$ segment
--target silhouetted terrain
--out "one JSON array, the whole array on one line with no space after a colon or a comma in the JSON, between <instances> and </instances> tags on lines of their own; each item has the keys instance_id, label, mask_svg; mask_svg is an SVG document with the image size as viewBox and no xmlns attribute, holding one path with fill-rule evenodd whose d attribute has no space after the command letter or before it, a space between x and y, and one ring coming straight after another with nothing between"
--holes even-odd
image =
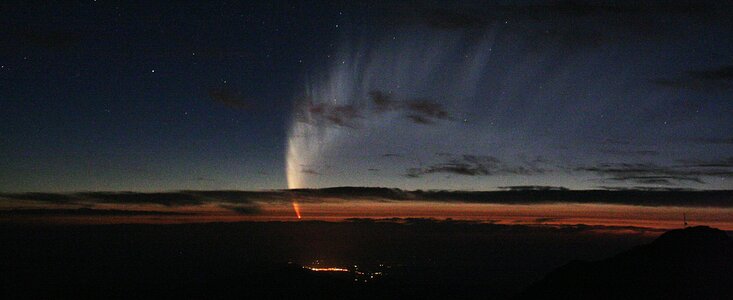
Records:
<instances>
[{"instance_id":1,"label":"silhouetted terrain","mask_svg":"<svg viewBox=\"0 0 733 300\"><path fill-rule=\"evenodd\" d=\"M525 291L519 298L524 299L538 299L550 296L562 299L733 299L733 241L725 232L704 226L668 231L650 244L639 246L608 259L594 262L586 262L574 261L554 271Z\"/></svg>"},{"instance_id":2,"label":"silhouetted terrain","mask_svg":"<svg viewBox=\"0 0 733 300\"><path fill-rule=\"evenodd\" d=\"M0 298L64 298L75 297L106 298L135 298L156 296L192 298L251 298L255 295L267 298L356 298L360 297L395 298L427 297L434 298L509 298L553 269L573 259L596 260L652 240L658 233L638 229L585 226L546 227L542 226L508 225L422 219L400 219L396 220L354 220L347 222L260 222L160 225L26 225L0 224ZM326 266L358 267L363 270L380 263L390 267L380 279L366 283L354 280L353 273L322 273L309 271L299 266L312 264L314 260L322 260Z\"/></svg>"}]
</instances>

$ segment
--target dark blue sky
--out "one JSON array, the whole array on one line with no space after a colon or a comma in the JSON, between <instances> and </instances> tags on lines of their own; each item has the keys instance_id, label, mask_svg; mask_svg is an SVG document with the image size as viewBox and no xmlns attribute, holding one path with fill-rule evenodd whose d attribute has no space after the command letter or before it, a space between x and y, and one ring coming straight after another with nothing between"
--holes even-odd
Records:
<instances>
[{"instance_id":1,"label":"dark blue sky","mask_svg":"<svg viewBox=\"0 0 733 300\"><path fill-rule=\"evenodd\" d=\"M0 191L159 190L194 189L255 189L360 185L437 189L494 189L505 186L548 185L575 188L615 188L648 187L715 189L733 188L733 25L728 7L710 4L581 2L529 1L450 5L422 1L393 4L272 2L235 4L225 0L196 3L82 1L50 4L6 1L0 5L0 179Z\"/></svg>"}]
</instances>

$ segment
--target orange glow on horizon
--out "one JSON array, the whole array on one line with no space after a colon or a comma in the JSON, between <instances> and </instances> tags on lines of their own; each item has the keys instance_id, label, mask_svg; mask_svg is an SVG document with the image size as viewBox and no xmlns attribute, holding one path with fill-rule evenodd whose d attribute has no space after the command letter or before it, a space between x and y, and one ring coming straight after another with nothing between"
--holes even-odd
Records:
<instances>
[{"instance_id":1,"label":"orange glow on horizon","mask_svg":"<svg viewBox=\"0 0 733 300\"><path fill-rule=\"evenodd\" d=\"M363 200L342 201L330 199L315 201L291 199L287 202L257 203L258 209L257 213L240 213L214 203L197 205L170 207L147 204L111 204L103 203L92 206L93 210L119 212L114 214L87 215L61 212L57 214L29 215L0 214L0 223L95 224L122 224L126 223L157 224L203 223L212 222L281 221L302 221L302 210L308 210L308 220L334 222L346 221L352 218L379 219L406 218L428 218L438 220L448 219L510 225L555 226L576 225L638 227L654 229L669 229L683 227L684 215L691 226L706 225L724 230L733 230L733 208L721 207L702 207L642 206L615 204L548 203L530 204L452 203L424 201L385 201ZM54 206L44 203L8 203L6 207L14 209L30 209L61 208L72 211L79 206L67 205Z\"/></svg>"}]
</instances>

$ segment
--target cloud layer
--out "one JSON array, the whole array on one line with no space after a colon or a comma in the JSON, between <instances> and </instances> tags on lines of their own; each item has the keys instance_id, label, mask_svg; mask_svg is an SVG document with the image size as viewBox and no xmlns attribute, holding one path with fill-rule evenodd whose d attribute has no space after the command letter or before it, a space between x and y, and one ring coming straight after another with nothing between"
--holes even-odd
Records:
<instances>
[{"instance_id":1,"label":"cloud layer","mask_svg":"<svg viewBox=\"0 0 733 300\"><path fill-rule=\"evenodd\" d=\"M304 203L346 202L353 201L421 201L455 203L485 203L508 204L587 203L653 206L714 207L733 207L733 190L707 191L664 189L646 190L640 189L569 190L562 187L540 186L507 186L501 191L475 191L419 190L411 191L393 188L347 187L262 191L185 191L158 193L93 193L47 194L40 195L30 193L8 194L0 194L1 199L15 203L40 203L90 206L96 204L140 205L144 204L157 205L161 207L193 207L212 204L242 214L248 215L262 213L261 206L265 204L287 204L294 199ZM60 213L90 215L156 214L156 211L149 211L109 209L60 209L55 207L52 209ZM36 214L51 213L33 209L5 211L5 214Z\"/></svg>"}]
</instances>

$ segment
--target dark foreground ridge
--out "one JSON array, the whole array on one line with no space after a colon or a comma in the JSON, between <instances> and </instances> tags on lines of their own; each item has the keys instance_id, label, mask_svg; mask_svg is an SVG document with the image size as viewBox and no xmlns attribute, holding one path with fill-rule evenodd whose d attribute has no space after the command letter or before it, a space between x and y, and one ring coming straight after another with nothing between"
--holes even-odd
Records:
<instances>
[{"instance_id":1,"label":"dark foreground ridge","mask_svg":"<svg viewBox=\"0 0 733 300\"><path fill-rule=\"evenodd\" d=\"M608 259L592 262L574 261L548 274L545 278L526 289L518 298L523 299L537 299L551 297L561 299L733 299L733 240L723 231L705 226L698 226L666 232L650 244L639 246Z\"/></svg>"},{"instance_id":2,"label":"dark foreground ridge","mask_svg":"<svg viewBox=\"0 0 733 300\"><path fill-rule=\"evenodd\" d=\"M562 227L495 224L431 219L371 220L360 219L343 222L306 221L302 222L259 222L180 224L52 225L0 224L0 299L147 299L151 298L214 299L501 299L510 298L555 268L573 259L595 260L604 258L634 246L650 242L654 239L643 229L620 228L625 234L608 233L609 227L579 226ZM302 267L331 267L348 268L349 272L316 272Z\"/></svg>"}]
</instances>

